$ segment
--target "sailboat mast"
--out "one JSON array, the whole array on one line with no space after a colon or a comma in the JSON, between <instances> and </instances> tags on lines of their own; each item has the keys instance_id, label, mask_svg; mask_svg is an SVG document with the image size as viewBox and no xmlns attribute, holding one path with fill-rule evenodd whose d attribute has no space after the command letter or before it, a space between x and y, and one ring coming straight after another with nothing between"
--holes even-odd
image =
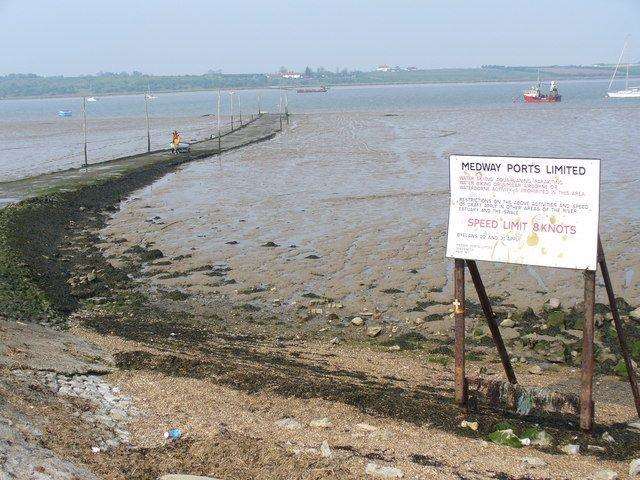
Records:
<instances>
[{"instance_id":1,"label":"sailboat mast","mask_svg":"<svg viewBox=\"0 0 640 480\"><path fill-rule=\"evenodd\" d=\"M629 39L629 35L627 35L627 36L621 52L617 63L612 76L609 83L607 90L608 91L610 90L618 70L623 58Z\"/></svg>"},{"instance_id":2,"label":"sailboat mast","mask_svg":"<svg viewBox=\"0 0 640 480\"><path fill-rule=\"evenodd\" d=\"M626 76L625 89L628 90L629 84L629 64L627 61L626 72Z\"/></svg>"}]
</instances>

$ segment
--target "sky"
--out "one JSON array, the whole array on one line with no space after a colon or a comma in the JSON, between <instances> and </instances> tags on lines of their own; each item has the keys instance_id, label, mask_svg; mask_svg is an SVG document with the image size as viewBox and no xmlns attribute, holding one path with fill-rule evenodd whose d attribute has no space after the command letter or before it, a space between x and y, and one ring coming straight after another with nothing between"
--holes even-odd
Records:
<instances>
[{"instance_id":1,"label":"sky","mask_svg":"<svg viewBox=\"0 0 640 480\"><path fill-rule=\"evenodd\" d=\"M632 61L640 60L640 0L362 0L321 0L317 1L241 0L226 2L210 0L0 0L3 27L0 32L0 73L33 73L47 75L91 74L101 71L139 71L149 74L197 74L219 69L226 73L273 72L283 65L299 71L307 66L369 70L383 64L428 68L473 67L485 64L523 65L590 64L597 62L615 62L627 34L632 34Z\"/></svg>"}]
</instances>

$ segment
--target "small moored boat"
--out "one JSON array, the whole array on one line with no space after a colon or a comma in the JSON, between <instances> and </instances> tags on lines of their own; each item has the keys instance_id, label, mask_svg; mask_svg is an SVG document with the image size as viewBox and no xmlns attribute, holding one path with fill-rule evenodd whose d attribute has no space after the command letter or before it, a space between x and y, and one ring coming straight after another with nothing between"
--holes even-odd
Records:
<instances>
[{"instance_id":1,"label":"small moored boat","mask_svg":"<svg viewBox=\"0 0 640 480\"><path fill-rule=\"evenodd\" d=\"M551 103L560 102L562 98L558 91L558 84L553 80L550 85L550 89L548 94L543 94L541 90L542 84L540 80L540 75L538 69L538 79L536 85L534 85L528 90L523 93L523 98L526 103Z\"/></svg>"},{"instance_id":2,"label":"small moored boat","mask_svg":"<svg viewBox=\"0 0 640 480\"><path fill-rule=\"evenodd\" d=\"M329 90L328 89L325 85L322 85L318 87L305 87L297 89L297 93L325 93Z\"/></svg>"},{"instance_id":3,"label":"small moored boat","mask_svg":"<svg viewBox=\"0 0 640 480\"><path fill-rule=\"evenodd\" d=\"M57 114L60 117L68 117L72 116L72 111L70 110L59 110Z\"/></svg>"}]
</instances>

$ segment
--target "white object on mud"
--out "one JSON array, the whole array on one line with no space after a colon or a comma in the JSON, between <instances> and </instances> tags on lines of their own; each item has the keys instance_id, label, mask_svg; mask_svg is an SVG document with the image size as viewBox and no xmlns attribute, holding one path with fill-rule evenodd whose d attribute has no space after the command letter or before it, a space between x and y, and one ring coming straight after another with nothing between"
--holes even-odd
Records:
<instances>
[{"instance_id":1,"label":"white object on mud","mask_svg":"<svg viewBox=\"0 0 640 480\"><path fill-rule=\"evenodd\" d=\"M174 428L164 432L164 438L165 438L172 441L178 440L182 435L182 430L178 428Z\"/></svg>"},{"instance_id":2,"label":"white object on mud","mask_svg":"<svg viewBox=\"0 0 640 480\"><path fill-rule=\"evenodd\" d=\"M332 452L328 443L327 440L324 440L321 445L320 448L321 455L326 458L328 458L332 457Z\"/></svg>"},{"instance_id":3,"label":"white object on mud","mask_svg":"<svg viewBox=\"0 0 640 480\"><path fill-rule=\"evenodd\" d=\"M474 431L477 431L478 429L478 422L472 422L464 420L463 419L460 426L463 428L468 428Z\"/></svg>"},{"instance_id":4,"label":"white object on mud","mask_svg":"<svg viewBox=\"0 0 640 480\"><path fill-rule=\"evenodd\" d=\"M640 475L640 458L636 459L635 459L630 462L629 471L629 476L632 477Z\"/></svg>"},{"instance_id":5,"label":"white object on mud","mask_svg":"<svg viewBox=\"0 0 640 480\"><path fill-rule=\"evenodd\" d=\"M580 446L575 444L568 444L560 447L559 446L559 450L566 454L571 455L578 455L580 450Z\"/></svg>"},{"instance_id":6,"label":"white object on mud","mask_svg":"<svg viewBox=\"0 0 640 480\"><path fill-rule=\"evenodd\" d=\"M601 439L604 441L608 443L614 443L615 441L615 439L609 434L610 433L606 431L602 434Z\"/></svg>"},{"instance_id":7,"label":"white object on mud","mask_svg":"<svg viewBox=\"0 0 640 480\"><path fill-rule=\"evenodd\" d=\"M392 479L395 478L403 478L404 474L401 470L395 467L383 466L379 467L376 463L371 462L366 465L365 472L368 475L376 476L376 477Z\"/></svg>"}]
</instances>

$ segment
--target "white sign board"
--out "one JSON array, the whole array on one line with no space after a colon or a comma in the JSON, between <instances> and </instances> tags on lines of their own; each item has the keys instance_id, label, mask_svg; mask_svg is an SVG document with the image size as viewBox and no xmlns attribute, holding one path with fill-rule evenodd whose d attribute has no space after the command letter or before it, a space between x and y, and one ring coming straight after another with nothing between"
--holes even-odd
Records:
<instances>
[{"instance_id":1,"label":"white sign board","mask_svg":"<svg viewBox=\"0 0 640 480\"><path fill-rule=\"evenodd\" d=\"M598 229L600 161L589 159L571 159L471 156L451 155L450 160L450 205L446 257L576 269L596 270Z\"/></svg>"}]
</instances>

